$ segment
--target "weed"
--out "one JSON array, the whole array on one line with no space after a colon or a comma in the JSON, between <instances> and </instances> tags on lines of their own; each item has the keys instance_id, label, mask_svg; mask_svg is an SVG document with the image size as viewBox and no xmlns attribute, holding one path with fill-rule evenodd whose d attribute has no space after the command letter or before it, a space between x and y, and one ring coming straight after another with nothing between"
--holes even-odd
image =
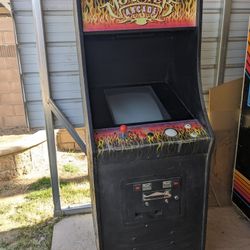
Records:
<instances>
[{"instance_id":1,"label":"weed","mask_svg":"<svg viewBox=\"0 0 250 250\"><path fill-rule=\"evenodd\" d=\"M82 183L69 183L66 185L61 186L61 193L62 201L63 205L74 204L78 204L84 202L89 202L90 200L90 195L89 184L86 182Z\"/></svg>"},{"instance_id":2,"label":"weed","mask_svg":"<svg viewBox=\"0 0 250 250\"><path fill-rule=\"evenodd\" d=\"M63 167L63 171L69 173L74 174L79 173L80 169L77 167L69 163L67 165L66 163Z\"/></svg>"},{"instance_id":3,"label":"weed","mask_svg":"<svg viewBox=\"0 0 250 250\"><path fill-rule=\"evenodd\" d=\"M46 188L48 189L43 189L38 191L34 191L26 195L25 198L30 201L35 200L33 201L38 200L39 200L43 202L50 200L52 196L52 192L51 188Z\"/></svg>"}]
</instances>

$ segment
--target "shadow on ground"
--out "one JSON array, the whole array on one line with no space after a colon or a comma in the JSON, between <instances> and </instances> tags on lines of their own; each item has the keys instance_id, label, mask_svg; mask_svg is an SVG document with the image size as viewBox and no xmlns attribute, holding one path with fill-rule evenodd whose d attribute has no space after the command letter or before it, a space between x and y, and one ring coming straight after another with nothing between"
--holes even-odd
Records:
<instances>
[{"instance_id":1,"label":"shadow on ground","mask_svg":"<svg viewBox=\"0 0 250 250\"><path fill-rule=\"evenodd\" d=\"M10 231L0 232L0 249L9 250L31 249L42 250L46 250L51 248L52 234L54 224L59 221L59 218L52 218L50 219L40 223L33 226L23 227L11 230Z\"/></svg>"},{"instance_id":2,"label":"shadow on ground","mask_svg":"<svg viewBox=\"0 0 250 250\"><path fill-rule=\"evenodd\" d=\"M1 184L0 191L0 199L3 198L12 197L14 196L26 194L33 191L42 189L49 188L51 187L50 178L48 177L44 177L35 181L33 180L26 181L24 182L20 180L16 180L6 181L7 182ZM76 176L78 177L61 178L60 181L60 185L63 186L67 185L69 183L79 183L88 181L88 176Z\"/></svg>"}]
</instances>

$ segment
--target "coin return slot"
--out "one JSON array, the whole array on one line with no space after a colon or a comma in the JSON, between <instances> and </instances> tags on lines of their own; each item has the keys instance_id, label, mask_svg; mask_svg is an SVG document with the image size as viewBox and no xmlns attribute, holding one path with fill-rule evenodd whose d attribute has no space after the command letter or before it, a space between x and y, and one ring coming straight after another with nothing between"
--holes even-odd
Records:
<instances>
[{"instance_id":1,"label":"coin return slot","mask_svg":"<svg viewBox=\"0 0 250 250\"><path fill-rule=\"evenodd\" d=\"M162 216L163 215L162 210L155 210L154 213L155 216Z\"/></svg>"},{"instance_id":2,"label":"coin return slot","mask_svg":"<svg viewBox=\"0 0 250 250\"><path fill-rule=\"evenodd\" d=\"M143 217L142 213L137 213L136 211L135 215L135 219L139 219L143 218Z\"/></svg>"}]
</instances>

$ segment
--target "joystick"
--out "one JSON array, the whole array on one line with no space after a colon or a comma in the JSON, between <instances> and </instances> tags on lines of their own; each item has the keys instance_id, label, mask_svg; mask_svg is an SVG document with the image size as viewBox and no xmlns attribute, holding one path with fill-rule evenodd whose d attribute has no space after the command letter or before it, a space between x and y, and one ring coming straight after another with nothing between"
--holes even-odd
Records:
<instances>
[{"instance_id":1,"label":"joystick","mask_svg":"<svg viewBox=\"0 0 250 250\"><path fill-rule=\"evenodd\" d=\"M124 138L125 138L127 131L127 126L125 125L121 125L120 127L121 137Z\"/></svg>"}]
</instances>

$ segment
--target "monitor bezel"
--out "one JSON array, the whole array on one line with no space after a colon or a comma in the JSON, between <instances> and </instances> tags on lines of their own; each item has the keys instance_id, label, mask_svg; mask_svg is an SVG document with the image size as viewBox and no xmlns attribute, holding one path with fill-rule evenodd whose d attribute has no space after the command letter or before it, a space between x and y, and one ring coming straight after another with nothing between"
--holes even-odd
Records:
<instances>
[{"instance_id":1,"label":"monitor bezel","mask_svg":"<svg viewBox=\"0 0 250 250\"><path fill-rule=\"evenodd\" d=\"M125 87L113 88L104 89L104 93L108 108L111 115L112 119L114 125L117 126L124 124L131 125L140 124L155 123L167 121L172 119L171 115L169 113L160 100L151 86L133 86L129 87ZM135 122L119 123L116 122L115 115L110 102L108 98L109 95L123 94L128 93L134 93L136 92L141 93L145 93L150 94L152 98L157 106L162 116L162 119L156 120Z\"/></svg>"}]
</instances>

